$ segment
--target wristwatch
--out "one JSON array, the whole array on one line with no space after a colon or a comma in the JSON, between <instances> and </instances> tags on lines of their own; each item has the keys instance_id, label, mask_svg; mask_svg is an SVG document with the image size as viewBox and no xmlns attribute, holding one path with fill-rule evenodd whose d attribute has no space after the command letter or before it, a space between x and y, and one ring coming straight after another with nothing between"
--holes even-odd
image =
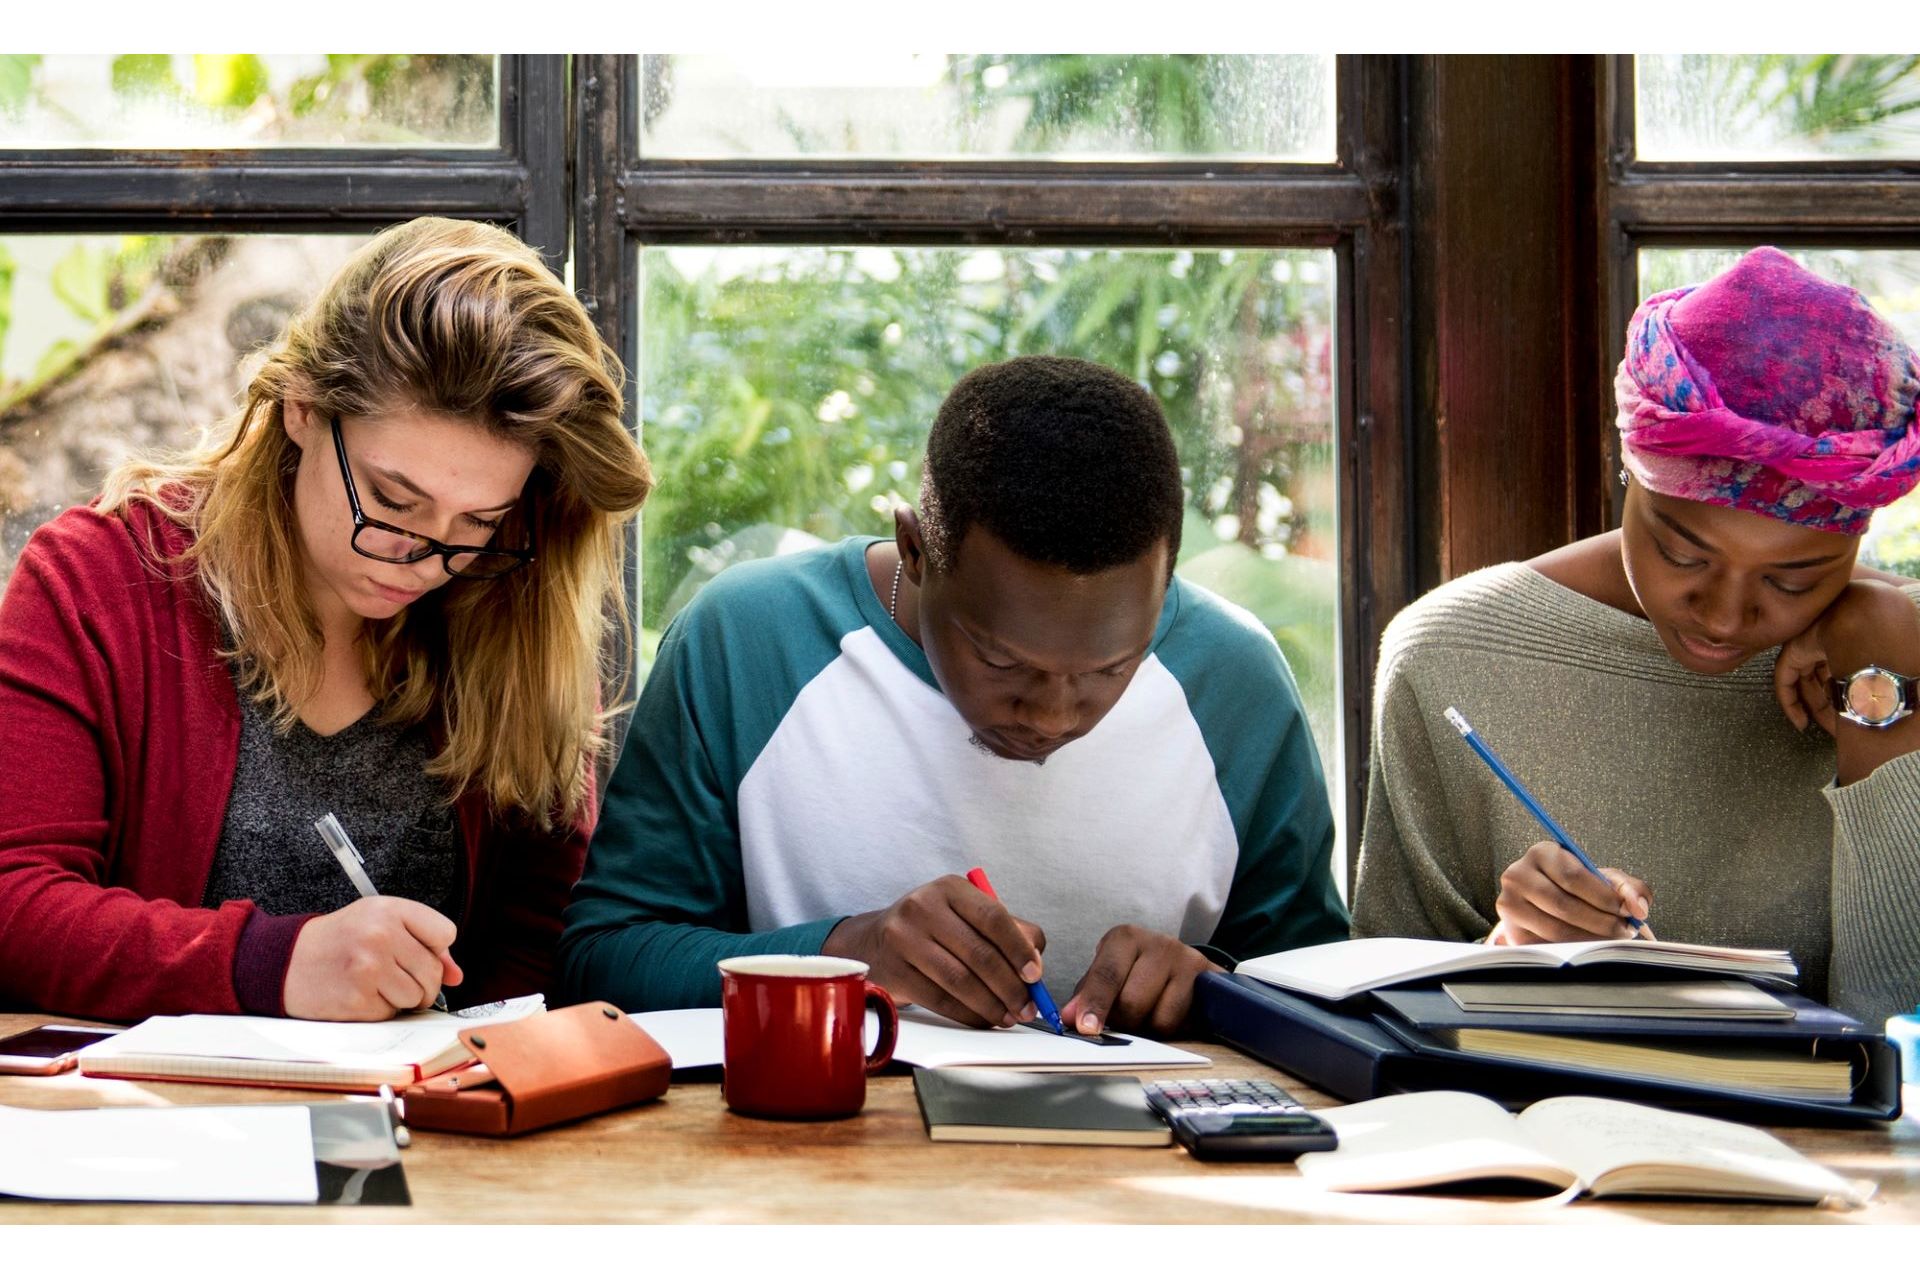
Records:
<instances>
[{"instance_id":1,"label":"wristwatch","mask_svg":"<svg viewBox=\"0 0 1920 1280\"><path fill-rule=\"evenodd\" d=\"M1876 665L1867 665L1844 677L1832 677L1828 692L1833 706L1841 717L1868 728L1885 729L1915 711L1917 680Z\"/></svg>"}]
</instances>

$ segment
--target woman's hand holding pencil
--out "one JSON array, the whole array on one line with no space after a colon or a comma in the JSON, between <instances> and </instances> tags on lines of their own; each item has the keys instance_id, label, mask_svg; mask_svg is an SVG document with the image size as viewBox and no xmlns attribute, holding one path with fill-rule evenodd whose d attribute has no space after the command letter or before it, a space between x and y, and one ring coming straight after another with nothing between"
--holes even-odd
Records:
<instances>
[{"instance_id":1,"label":"woman's hand holding pencil","mask_svg":"<svg viewBox=\"0 0 1920 1280\"><path fill-rule=\"evenodd\" d=\"M1500 919L1490 942L1517 944L1621 939L1637 936L1627 916L1643 921L1637 935L1653 939L1652 931L1644 924L1651 906L1652 892L1645 882L1614 868L1599 868L1608 884L1591 874L1571 853L1552 841L1541 841L1531 847L1502 873L1496 908Z\"/></svg>"},{"instance_id":2,"label":"woman's hand holding pencil","mask_svg":"<svg viewBox=\"0 0 1920 1280\"><path fill-rule=\"evenodd\" d=\"M1644 921L1651 904L1651 890L1645 883L1614 868L1601 868L1588 856L1476 732L1457 708L1447 707L1445 718L1506 788L1554 838L1534 845L1504 872L1496 908L1501 920L1487 941L1513 943L1577 941L1654 936Z\"/></svg>"}]
</instances>

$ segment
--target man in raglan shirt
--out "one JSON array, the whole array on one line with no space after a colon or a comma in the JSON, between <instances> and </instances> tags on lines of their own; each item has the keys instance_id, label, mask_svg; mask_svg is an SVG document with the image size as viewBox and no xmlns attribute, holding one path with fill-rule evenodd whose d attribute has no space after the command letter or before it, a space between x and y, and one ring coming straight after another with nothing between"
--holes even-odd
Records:
<instances>
[{"instance_id":1,"label":"man in raglan shirt","mask_svg":"<svg viewBox=\"0 0 1920 1280\"><path fill-rule=\"evenodd\" d=\"M1166 420L1152 395L1115 372L1080 360L1025 356L970 372L945 399L929 437L920 510L899 509L894 540L865 538L730 568L707 585L670 626L632 721L559 949L564 995L637 1010L718 1004L718 959L752 953L820 953L858 958L893 995L977 1027L1032 1018L1025 982L1044 974L1070 1028L1174 1033L1187 1020L1194 977L1244 957L1347 937L1348 921L1330 878L1332 824L1322 769L1292 677L1273 638L1247 613L1172 575L1184 512L1181 474ZM988 870L1001 903L963 879L975 864Z\"/></svg>"}]
</instances>

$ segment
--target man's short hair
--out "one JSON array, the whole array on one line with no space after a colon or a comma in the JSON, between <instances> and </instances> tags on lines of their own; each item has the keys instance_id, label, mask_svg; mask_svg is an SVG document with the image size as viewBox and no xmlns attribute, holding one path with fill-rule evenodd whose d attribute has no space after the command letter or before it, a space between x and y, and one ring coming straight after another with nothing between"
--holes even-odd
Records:
<instances>
[{"instance_id":1,"label":"man's short hair","mask_svg":"<svg viewBox=\"0 0 1920 1280\"><path fill-rule=\"evenodd\" d=\"M920 517L926 550L934 568L947 573L968 530L979 524L1024 558L1087 575L1134 562L1165 540L1170 568L1179 548L1184 502L1181 472L1170 429L1156 397L1120 373L1085 360L1050 356L1024 356L974 369L955 384L936 416L928 444L922 484Z\"/></svg>"}]
</instances>

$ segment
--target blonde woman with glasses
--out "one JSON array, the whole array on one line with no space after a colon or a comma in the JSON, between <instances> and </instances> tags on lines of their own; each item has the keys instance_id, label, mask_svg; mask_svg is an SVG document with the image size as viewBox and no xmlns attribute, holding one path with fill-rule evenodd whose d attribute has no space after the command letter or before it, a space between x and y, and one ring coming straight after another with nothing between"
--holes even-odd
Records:
<instances>
[{"instance_id":1,"label":"blonde woman with glasses","mask_svg":"<svg viewBox=\"0 0 1920 1280\"><path fill-rule=\"evenodd\" d=\"M605 758L603 639L628 616L621 586L622 529L652 485L647 461L621 422L620 368L575 300L527 247L501 229L427 217L384 232L359 251L270 349L231 431L181 459L124 464L92 506L65 511L29 541L0 604L0 1002L116 1020L187 1011L375 1021L447 998L461 1006L545 988L567 895L582 866ZM376 894L364 897L314 827L329 812L353 838Z\"/></svg>"}]
</instances>

